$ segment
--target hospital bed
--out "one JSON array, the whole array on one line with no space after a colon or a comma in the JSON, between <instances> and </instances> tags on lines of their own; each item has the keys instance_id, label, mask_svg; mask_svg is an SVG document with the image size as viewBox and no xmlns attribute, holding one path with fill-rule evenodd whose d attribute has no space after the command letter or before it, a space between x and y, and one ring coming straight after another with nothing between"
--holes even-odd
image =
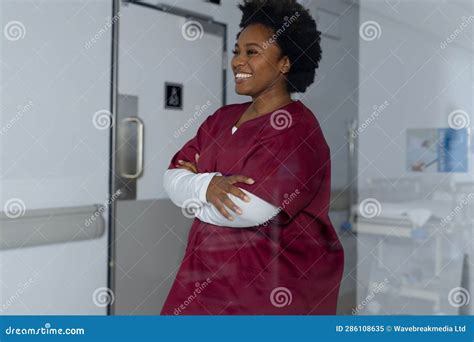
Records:
<instances>
[{"instance_id":1,"label":"hospital bed","mask_svg":"<svg viewBox=\"0 0 474 342\"><path fill-rule=\"evenodd\" d=\"M471 202L474 198L474 184L466 182L462 183L448 180L441 182L432 182L416 177L406 179L396 180L387 179L370 181L367 190L359 196L359 204L352 206L351 214L358 243L357 303L365 303L356 313L365 314L462 314L470 311L468 260L471 254L471 225L473 214L473 206ZM373 208L377 212L364 213L361 206L364 200L372 201ZM379 287L377 293L372 293L375 287Z\"/></svg>"}]
</instances>

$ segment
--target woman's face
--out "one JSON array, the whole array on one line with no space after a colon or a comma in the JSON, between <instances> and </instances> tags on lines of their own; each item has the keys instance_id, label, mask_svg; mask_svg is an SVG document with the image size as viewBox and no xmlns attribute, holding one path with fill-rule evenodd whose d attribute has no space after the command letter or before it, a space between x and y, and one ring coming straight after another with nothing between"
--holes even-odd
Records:
<instances>
[{"instance_id":1,"label":"woman's face","mask_svg":"<svg viewBox=\"0 0 474 342\"><path fill-rule=\"evenodd\" d=\"M276 42L271 43L271 39L273 32L271 29L261 24L252 24L242 30L235 45L233 57L231 63L234 74L235 84L235 89L238 94L251 96L255 98L264 93L273 90L286 90L285 78L283 73L289 72L289 59L285 56L281 56L281 51Z\"/></svg>"}]
</instances>

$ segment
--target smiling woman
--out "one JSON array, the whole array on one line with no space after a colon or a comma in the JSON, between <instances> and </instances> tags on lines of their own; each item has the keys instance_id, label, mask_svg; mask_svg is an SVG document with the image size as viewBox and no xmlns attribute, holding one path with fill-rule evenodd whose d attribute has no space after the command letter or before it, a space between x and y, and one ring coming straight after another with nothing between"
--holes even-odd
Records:
<instances>
[{"instance_id":1,"label":"smiling woman","mask_svg":"<svg viewBox=\"0 0 474 342\"><path fill-rule=\"evenodd\" d=\"M191 228L186 253L161 314L335 314L344 258L343 250L328 216L330 192L330 152L316 117L302 102L292 100L290 93L304 91L312 83L321 57L320 34L310 13L294 0L253 1L238 5L243 14L231 64L234 72L236 93L252 97L250 102L224 106L205 120L194 137L175 154L164 176L165 187L173 203L184 208L194 207L196 217ZM204 281L207 289L196 294L195 290Z\"/></svg>"}]
</instances>

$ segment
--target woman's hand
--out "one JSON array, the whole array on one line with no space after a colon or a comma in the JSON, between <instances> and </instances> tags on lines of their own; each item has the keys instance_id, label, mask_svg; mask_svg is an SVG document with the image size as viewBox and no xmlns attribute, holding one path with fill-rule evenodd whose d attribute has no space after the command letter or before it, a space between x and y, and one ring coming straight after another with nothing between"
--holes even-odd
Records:
<instances>
[{"instance_id":1,"label":"woman's hand","mask_svg":"<svg viewBox=\"0 0 474 342\"><path fill-rule=\"evenodd\" d=\"M176 165L177 168L181 168L186 169L194 173L198 173L197 164L198 164L199 154L196 153L195 158L195 164L193 164L193 163L181 160L178 160L178 163L180 163Z\"/></svg>"},{"instance_id":2,"label":"woman's hand","mask_svg":"<svg viewBox=\"0 0 474 342\"><path fill-rule=\"evenodd\" d=\"M242 214L242 210L229 199L228 194L232 194L249 203L250 199L241 189L233 185L234 183L241 182L249 184L253 184L254 180L248 177L241 175L234 175L232 176L214 176L209 184L206 195L207 201L215 206L223 216L230 220L234 220L233 216L231 216L225 207L229 208L239 215Z\"/></svg>"},{"instance_id":3,"label":"woman's hand","mask_svg":"<svg viewBox=\"0 0 474 342\"><path fill-rule=\"evenodd\" d=\"M252 184L255 182L251 178L241 175L234 175L232 176L214 176L209 184L206 195L207 201L215 206L223 216L230 220L234 219L225 208L229 208L238 214L243 213L241 209L231 201L228 195L230 193L238 197L247 202L251 199L241 190L232 184L239 182L243 182L248 184ZM195 159L196 163L180 160L178 160L177 168L181 168L186 169L194 173L198 173L197 165L199 157L199 154L195 154Z\"/></svg>"}]
</instances>

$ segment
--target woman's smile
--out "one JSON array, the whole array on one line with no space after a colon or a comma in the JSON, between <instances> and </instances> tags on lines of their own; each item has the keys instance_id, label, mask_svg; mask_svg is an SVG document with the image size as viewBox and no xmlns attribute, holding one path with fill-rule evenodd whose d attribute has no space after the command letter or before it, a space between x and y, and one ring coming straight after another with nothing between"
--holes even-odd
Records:
<instances>
[{"instance_id":1,"label":"woman's smile","mask_svg":"<svg viewBox=\"0 0 474 342\"><path fill-rule=\"evenodd\" d=\"M253 74L249 73L242 73L240 72L235 74L235 82L237 83L241 83L246 81L253 77Z\"/></svg>"}]
</instances>

